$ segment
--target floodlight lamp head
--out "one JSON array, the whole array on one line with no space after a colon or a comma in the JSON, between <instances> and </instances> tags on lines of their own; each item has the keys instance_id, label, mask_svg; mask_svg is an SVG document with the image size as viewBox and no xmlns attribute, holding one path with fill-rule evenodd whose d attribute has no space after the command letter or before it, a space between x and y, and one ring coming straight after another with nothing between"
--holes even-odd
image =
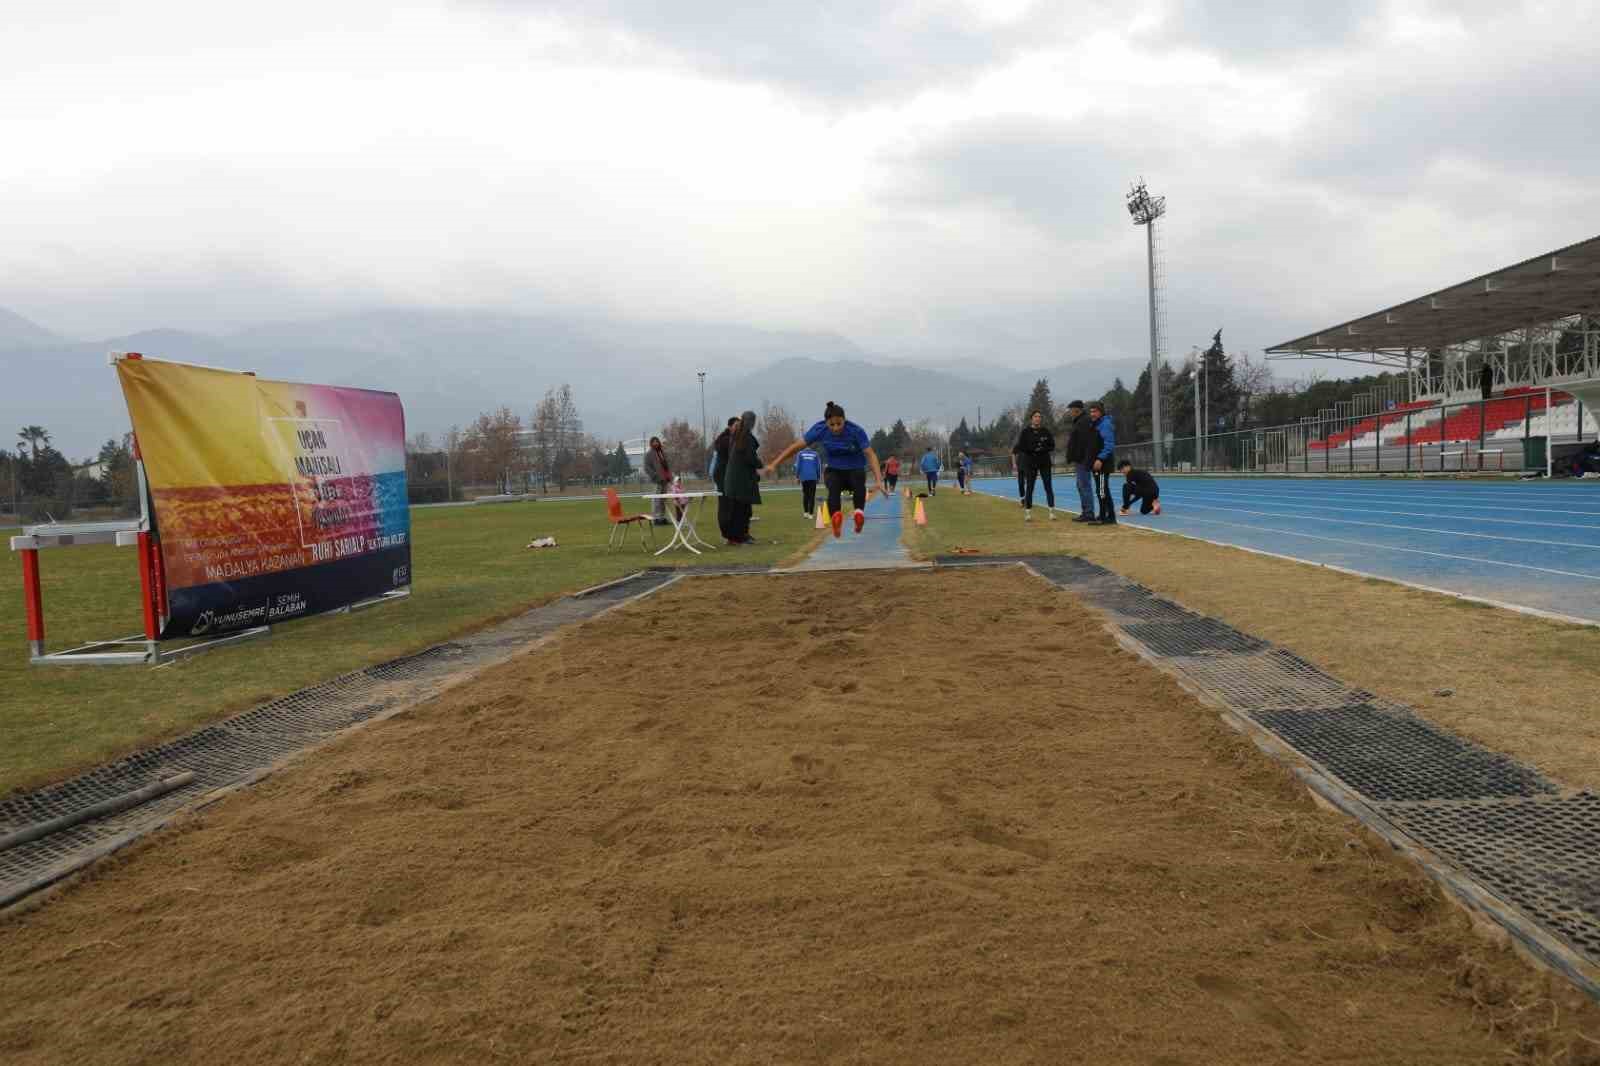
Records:
<instances>
[{"instance_id":1,"label":"floodlight lamp head","mask_svg":"<svg viewBox=\"0 0 1600 1066\"><path fill-rule=\"evenodd\" d=\"M1142 177L1130 190L1126 198L1126 206L1135 225L1149 225L1165 214L1165 197L1152 197Z\"/></svg>"}]
</instances>

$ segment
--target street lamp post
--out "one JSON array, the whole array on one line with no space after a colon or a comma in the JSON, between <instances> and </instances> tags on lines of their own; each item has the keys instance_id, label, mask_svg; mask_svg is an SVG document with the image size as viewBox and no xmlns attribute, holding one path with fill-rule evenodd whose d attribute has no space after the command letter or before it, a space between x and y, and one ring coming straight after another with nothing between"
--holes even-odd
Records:
<instances>
[{"instance_id":1,"label":"street lamp post","mask_svg":"<svg viewBox=\"0 0 1600 1066\"><path fill-rule=\"evenodd\" d=\"M1158 288L1156 272L1155 222L1166 213L1165 197L1151 196L1142 177L1126 196L1126 206L1135 225L1144 226L1147 232L1147 260L1149 299L1150 369L1153 444L1153 465L1159 468L1161 464L1162 430L1160 395Z\"/></svg>"},{"instance_id":2,"label":"street lamp post","mask_svg":"<svg viewBox=\"0 0 1600 1066\"><path fill-rule=\"evenodd\" d=\"M705 385L706 371L697 371L699 381L702 412L702 447L708 447L708 432L707 415L705 403Z\"/></svg>"}]
</instances>

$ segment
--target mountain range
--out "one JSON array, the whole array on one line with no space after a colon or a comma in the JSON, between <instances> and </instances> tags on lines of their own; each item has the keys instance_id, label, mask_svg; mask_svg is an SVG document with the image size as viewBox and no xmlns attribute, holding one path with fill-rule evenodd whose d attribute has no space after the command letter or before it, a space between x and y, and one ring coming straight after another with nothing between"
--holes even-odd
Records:
<instances>
[{"instance_id":1,"label":"mountain range","mask_svg":"<svg viewBox=\"0 0 1600 1066\"><path fill-rule=\"evenodd\" d=\"M219 336L163 328L93 341L68 340L0 307L0 379L10 383L0 398L0 428L7 436L28 423L46 426L56 447L74 460L94 455L102 441L126 431L126 412L106 352L139 351L147 356L255 372L263 377L394 390L403 398L409 433L440 434L502 404L527 418L548 387L570 383L588 431L605 440L639 436L678 416L698 425L702 407L697 371L704 369L706 418L714 424L744 410L780 403L805 424L819 417L826 400L837 400L869 431L899 418L953 427L963 417L973 424L1025 399L1037 377L1048 378L1056 400L1101 395L1119 375L1132 386L1143 360L1099 360L1031 370L1009 370L981 362L928 367L873 356L846 337L834 333L769 330L734 324L644 321L581 315L528 315L462 310L387 309L268 324Z\"/></svg>"}]
</instances>

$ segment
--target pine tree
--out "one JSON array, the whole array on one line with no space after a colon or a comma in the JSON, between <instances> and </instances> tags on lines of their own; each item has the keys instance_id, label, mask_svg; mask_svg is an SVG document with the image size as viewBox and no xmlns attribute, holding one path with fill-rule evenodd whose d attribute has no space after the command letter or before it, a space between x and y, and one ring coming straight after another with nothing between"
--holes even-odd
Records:
<instances>
[{"instance_id":1,"label":"pine tree","mask_svg":"<svg viewBox=\"0 0 1600 1066\"><path fill-rule=\"evenodd\" d=\"M1031 413L1037 411L1041 413L1047 426L1054 424L1054 409L1047 379L1041 378L1036 381L1029 398L1025 411L1025 418L1031 418Z\"/></svg>"}]
</instances>

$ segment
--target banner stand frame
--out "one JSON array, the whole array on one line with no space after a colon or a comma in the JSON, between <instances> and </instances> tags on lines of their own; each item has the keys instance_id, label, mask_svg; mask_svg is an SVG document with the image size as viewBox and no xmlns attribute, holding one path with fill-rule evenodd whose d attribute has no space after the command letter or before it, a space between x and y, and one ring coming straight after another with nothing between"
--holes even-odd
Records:
<instances>
[{"instance_id":1,"label":"banner stand frame","mask_svg":"<svg viewBox=\"0 0 1600 1066\"><path fill-rule=\"evenodd\" d=\"M139 505L139 517L112 521L76 523L52 522L23 527L22 535L10 537L10 549L21 557L30 665L161 665L218 648L269 635L272 625L262 625L213 637L189 638L187 643L163 642L159 636L170 616L167 585L160 550L159 533L152 528L152 503L138 439L134 434L132 454ZM40 550L88 545L111 545L136 548L144 633L88 643L64 650L46 651L43 601L39 562ZM325 612L331 614L350 613L410 597L409 585ZM141 352L109 352L107 362L114 367L122 359L142 360Z\"/></svg>"}]
</instances>

